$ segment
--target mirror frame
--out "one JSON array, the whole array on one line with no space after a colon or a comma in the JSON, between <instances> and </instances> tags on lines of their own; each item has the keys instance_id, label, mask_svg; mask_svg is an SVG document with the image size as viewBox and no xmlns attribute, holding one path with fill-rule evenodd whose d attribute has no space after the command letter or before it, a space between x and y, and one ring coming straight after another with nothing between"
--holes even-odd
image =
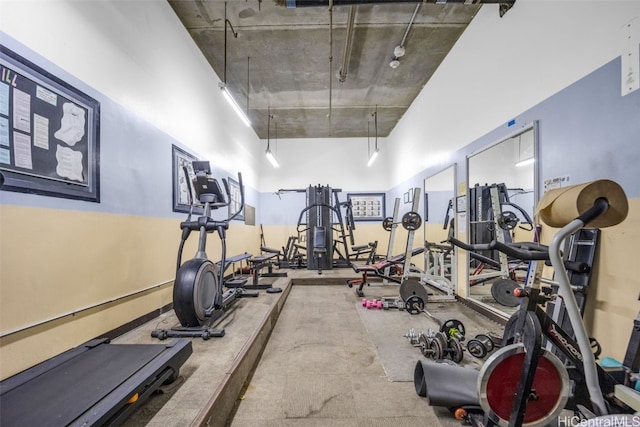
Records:
<instances>
[{"instance_id":1,"label":"mirror frame","mask_svg":"<svg viewBox=\"0 0 640 427\"><path fill-rule=\"evenodd\" d=\"M470 206L469 193L471 183L470 178L470 162L471 158L492 148L508 140L531 130L533 131L533 139L534 157L533 174L534 210L540 196L539 180L540 174L538 121L534 121L525 124L486 146L470 153L466 157L466 190L465 198L467 206ZM470 272L469 269L470 257L467 250L462 258L458 252L458 262L464 262L461 271L466 271L466 275L463 282L458 284L466 287L466 294L465 299L477 310L488 316L497 320L506 320L512 314L507 312L503 311L481 301L474 299L471 293L469 276ZM464 241L468 243L470 234L470 226L468 216L465 226L465 232ZM534 218L533 211L530 216Z\"/></svg>"},{"instance_id":2,"label":"mirror frame","mask_svg":"<svg viewBox=\"0 0 640 427\"><path fill-rule=\"evenodd\" d=\"M456 217L456 210L455 199L457 199L458 167L458 163L452 163L447 166L425 177L422 182L424 199L424 207L423 212L428 212L429 211L427 194L428 190L426 186L426 181L442 173L451 169L453 175L452 186L452 193L454 201L451 218L455 221ZM451 253L451 261L450 272L451 276L450 281L453 287L453 294L458 296L458 272L457 263L458 255L457 248L454 247ZM427 227L424 223L423 240L427 242ZM454 237L457 237L457 230L454 225ZM426 271L426 257L425 259L425 269ZM425 214L425 224L427 219Z\"/></svg>"}]
</instances>

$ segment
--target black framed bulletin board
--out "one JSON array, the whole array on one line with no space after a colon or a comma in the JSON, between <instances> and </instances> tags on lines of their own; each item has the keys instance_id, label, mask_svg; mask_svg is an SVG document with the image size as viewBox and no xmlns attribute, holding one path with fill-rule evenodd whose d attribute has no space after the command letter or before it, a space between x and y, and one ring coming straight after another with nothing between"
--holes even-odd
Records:
<instances>
[{"instance_id":1,"label":"black framed bulletin board","mask_svg":"<svg viewBox=\"0 0 640 427\"><path fill-rule=\"evenodd\" d=\"M357 194L347 194L347 198L351 202L354 221L380 221L384 219L385 215L385 193L359 193Z\"/></svg>"},{"instance_id":2,"label":"black framed bulletin board","mask_svg":"<svg viewBox=\"0 0 640 427\"><path fill-rule=\"evenodd\" d=\"M4 178L3 190L31 193L96 202L100 202L99 185L99 128L100 104L96 100L0 44L0 171Z\"/></svg>"}]
</instances>

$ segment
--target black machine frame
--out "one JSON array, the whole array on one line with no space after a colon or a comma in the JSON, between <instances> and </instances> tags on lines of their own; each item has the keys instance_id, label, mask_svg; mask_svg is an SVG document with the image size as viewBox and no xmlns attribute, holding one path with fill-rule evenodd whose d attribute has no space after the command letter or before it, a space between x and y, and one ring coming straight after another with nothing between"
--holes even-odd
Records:
<instances>
[{"instance_id":1,"label":"black machine frame","mask_svg":"<svg viewBox=\"0 0 640 427\"><path fill-rule=\"evenodd\" d=\"M173 290L173 299L174 311L181 325L170 329L157 329L151 332L152 337L163 339L170 337L200 337L206 340L213 337L222 337L225 333L224 329L214 328L213 325L238 298L259 296L258 292L246 292L241 286L224 291L224 273L229 264L226 259L226 234L230 221L240 214L244 205L244 191L241 174L237 173L240 199L238 210L222 220L212 219L212 210L228 207L231 203L231 190L228 182L223 177L224 194L216 178L211 177L211 168L208 161L192 161L195 178L188 181L200 203L204 205L204 213L194 221L191 220L192 212L190 211L187 220L180 223L182 234L178 252L176 267L176 277ZM215 264L206 255L207 234L216 232L221 242L221 260ZM191 231L199 231L198 249L194 257L182 264L182 251ZM183 166L183 173L188 177L188 169ZM191 206L195 205L192 199Z\"/></svg>"},{"instance_id":2,"label":"black machine frame","mask_svg":"<svg viewBox=\"0 0 640 427\"><path fill-rule=\"evenodd\" d=\"M553 298L536 286L528 286L515 293L522 299L519 310L513 314L506 325L503 340L504 346L517 342L522 343L525 353L521 372L508 421L509 426L519 426L523 424L528 402L535 393L533 383L537 367L547 342L567 359L566 367L569 377L575 384L571 397L567 400L565 408L577 412L584 408L597 415L603 415L609 413L625 413L625 408L613 397L616 384L630 385L630 366L624 366L617 370L606 370L596 363L592 353L583 351L584 344L580 344L581 335L576 339L553 320L541 306ZM533 284L539 276L542 265L541 261L550 261L554 267L566 272L563 261L552 254L561 252L557 247L550 248L536 243L513 243L507 244L494 240L487 244L467 244L450 236L450 242L456 246L469 251L488 250L497 250L511 257L533 262L530 266L527 281L529 285ZM560 230L552 242L552 246L558 245L567 236L574 232L606 211L609 205L606 199L599 197L591 208L587 210L578 218ZM500 425L500 421L505 421L489 410L480 424L472 414L468 420L475 425L491 426ZM632 363L640 357L629 354L633 352L634 345L633 340L638 340L637 335L632 335L625 360L626 363ZM568 308L578 307L574 297L565 295L565 303Z\"/></svg>"}]
</instances>

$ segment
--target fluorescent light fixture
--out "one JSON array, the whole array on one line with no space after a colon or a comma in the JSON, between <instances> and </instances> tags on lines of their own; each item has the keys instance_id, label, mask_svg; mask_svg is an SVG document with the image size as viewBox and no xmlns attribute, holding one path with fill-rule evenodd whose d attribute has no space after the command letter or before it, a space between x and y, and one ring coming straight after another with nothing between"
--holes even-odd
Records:
<instances>
[{"instance_id":1,"label":"fluorescent light fixture","mask_svg":"<svg viewBox=\"0 0 640 427\"><path fill-rule=\"evenodd\" d=\"M368 167L372 165L377 157L378 153L379 153L379 149L376 148L372 153L367 164Z\"/></svg>"},{"instance_id":2,"label":"fluorescent light fixture","mask_svg":"<svg viewBox=\"0 0 640 427\"><path fill-rule=\"evenodd\" d=\"M279 168L279 164L277 160L269 148L267 148L265 152L267 158L271 164L274 168Z\"/></svg>"},{"instance_id":3,"label":"fluorescent light fixture","mask_svg":"<svg viewBox=\"0 0 640 427\"><path fill-rule=\"evenodd\" d=\"M530 158L518 162L514 165L517 167L520 167L532 164L535 162L535 158Z\"/></svg>"},{"instance_id":4,"label":"fluorescent light fixture","mask_svg":"<svg viewBox=\"0 0 640 427\"><path fill-rule=\"evenodd\" d=\"M227 87L225 83L220 83L219 86L224 96L229 103L247 127L251 127L251 123L243 111L233 98L229 92Z\"/></svg>"}]
</instances>

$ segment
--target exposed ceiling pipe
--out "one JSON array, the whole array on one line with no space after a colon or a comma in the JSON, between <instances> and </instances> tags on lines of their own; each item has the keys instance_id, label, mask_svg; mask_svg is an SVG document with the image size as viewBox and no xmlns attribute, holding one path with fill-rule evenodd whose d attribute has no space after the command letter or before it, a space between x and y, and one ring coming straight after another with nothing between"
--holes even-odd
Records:
<instances>
[{"instance_id":1,"label":"exposed ceiling pipe","mask_svg":"<svg viewBox=\"0 0 640 427\"><path fill-rule=\"evenodd\" d=\"M454 3L477 4L495 4L502 3L511 4L515 3L515 0L333 0L333 6L369 4L396 3L429 3L436 4ZM289 8L321 6L328 6L330 0L275 0L276 4Z\"/></svg>"},{"instance_id":2,"label":"exposed ceiling pipe","mask_svg":"<svg viewBox=\"0 0 640 427\"><path fill-rule=\"evenodd\" d=\"M407 36L414 21L416 15L420 7L421 3L418 3L415 9L408 25L399 46L404 47L405 42Z\"/></svg>"},{"instance_id":3,"label":"exposed ceiling pipe","mask_svg":"<svg viewBox=\"0 0 640 427\"><path fill-rule=\"evenodd\" d=\"M400 43L394 50L394 56L390 64L391 68L397 68L400 63L399 58L405 55L405 49L404 47L407 36L413 24L416 15L422 3L418 3L415 8L411 18Z\"/></svg>"},{"instance_id":4,"label":"exposed ceiling pipe","mask_svg":"<svg viewBox=\"0 0 640 427\"><path fill-rule=\"evenodd\" d=\"M516 0L274 0L277 5L289 8L304 7L309 7L328 6L330 1L336 6L370 4L401 3L425 3L430 4L462 3L471 5L478 4L500 4L499 12L501 17L513 6Z\"/></svg>"},{"instance_id":5,"label":"exposed ceiling pipe","mask_svg":"<svg viewBox=\"0 0 640 427\"><path fill-rule=\"evenodd\" d=\"M344 50L343 55L342 64L339 70L339 79L340 83L344 83L346 79L348 72L348 66L352 48L353 40L355 17L355 6L350 6L348 17L347 26L347 33L346 37Z\"/></svg>"}]
</instances>

